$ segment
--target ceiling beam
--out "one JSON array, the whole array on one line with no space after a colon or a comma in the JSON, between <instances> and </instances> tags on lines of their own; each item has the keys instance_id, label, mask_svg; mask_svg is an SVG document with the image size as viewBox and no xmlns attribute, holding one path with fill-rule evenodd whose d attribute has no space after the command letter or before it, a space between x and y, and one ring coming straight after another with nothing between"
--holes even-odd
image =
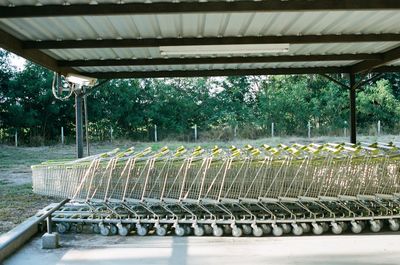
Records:
<instances>
[{"instance_id":1,"label":"ceiling beam","mask_svg":"<svg viewBox=\"0 0 400 265\"><path fill-rule=\"evenodd\" d=\"M53 71L63 74L76 72L76 71L68 67L62 69L58 67L57 61L53 58L42 52L38 50L23 50L21 41L8 33L0 29L0 47L5 49L13 53L31 61L38 64L43 66Z\"/></svg>"},{"instance_id":2,"label":"ceiling beam","mask_svg":"<svg viewBox=\"0 0 400 265\"><path fill-rule=\"evenodd\" d=\"M183 70L161 71L140 71L118 72L81 72L81 74L94 77L100 79L113 79L136 78L151 78L174 77L197 77L220 76L232 76L255 75L275 75L308 74L331 73L348 73L349 69L345 67L314 67L312 68L279 68L257 69L229 69L207 70Z\"/></svg>"},{"instance_id":3,"label":"ceiling beam","mask_svg":"<svg viewBox=\"0 0 400 265\"><path fill-rule=\"evenodd\" d=\"M163 78L186 77L198 77L221 76L233 76L256 75L285 75L308 74L317 74L340 73L350 73L350 67L313 67L311 68L281 68L259 69L232 69L210 70L194 70L172 71L152 71L114 72L81 72L82 75L90 76L102 79L117 79L140 78ZM400 72L400 67L394 66L385 66L374 69L373 72L379 73Z\"/></svg>"},{"instance_id":4,"label":"ceiling beam","mask_svg":"<svg viewBox=\"0 0 400 265\"><path fill-rule=\"evenodd\" d=\"M376 68L372 70L372 72L381 73L400 73L400 66L382 66L377 68Z\"/></svg>"},{"instance_id":5,"label":"ceiling beam","mask_svg":"<svg viewBox=\"0 0 400 265\"><path fill-rule=\"evenodd\" d=\"M60 5L39 5L3 7L0 8L0 18L31 17L79 16L116 15L160 14L181 13L209 13L232 12L295 12L318 11L337 11L344 10L348 11L369 10L396 10L400 9L400 1L396 0L319 0L315 1L295 0L286 1L278 0L263 0L259 1L228 1L192 2L166 2L144 3L104 4L82 4Z\"/></svg>"},{"instance_id":6,"label":"ceiling beam","mask_svg":"<svg viewBox=\"0 0 400 265\"><path fill-rule=\"evenodd\" d=\"M363 61L356 64L351 67L351 72L354 73L360 73L372 71L374 69L379 67L384 66L392 62L400 59L400 46L397 47L381 54L381 58L380 60L372 61Z\"/></svg>"},{"instance_id":7,"label":"ceiling beam","mask_svg":"<svg viewBox=\"0 0 400 265\"><path fill-rule=\"evenodd\" d=\"M249 63L268 63L291 62L325 61L343 61L366 60L380 60L381 56L378 54L334 54L330 55L300 55L268 56L245 56L223 57L189 58L166 58L144 59L110 59L100 60L96 59L92 60L82 60L58 61L58 65L61 67L82 67L105 66L138 66L161 65L182 65L205 64L226 64Z\"/></svg>"},{"instance_id":8,"label":"ceiling beam","mask_svg":"<svg viewBox=\"0 0 400 265\"><path fill-rule=\"evenodd\" d=\"M351 34L337 35L333 34L327 35L303 35L281 36L256 36L234 37L228 37L176 38L154 38L132 39L114 39L92 40L54 40L32 41L23 41L23 49L63 49L86 48L94 48L143 47L176 46L207 45L219 45L262 44L277 44L282 43L299 44L322 43L343 43L366 42L391 42L400 41L400 34L390 33L384 34Z\"/></svg>"}]
</instances>

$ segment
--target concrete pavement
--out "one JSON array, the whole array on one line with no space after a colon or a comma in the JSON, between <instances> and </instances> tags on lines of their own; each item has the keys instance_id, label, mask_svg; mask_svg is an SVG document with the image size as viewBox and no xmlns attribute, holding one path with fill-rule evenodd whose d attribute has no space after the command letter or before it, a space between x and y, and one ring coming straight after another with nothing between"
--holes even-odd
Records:
<instances>
[{"instance_id":1,"label":"concrete pavement","mask_svg":"<svg viewBox=\"0 0 400 265\"><path fill-rule=\"evenodd\" d=\"M118 236L108 237L97 235L82 234L78 235L63 235L61 239L62 248L55 250L42 250L40 238L35 238L15 254L5 261L4 265L38 264L43 265L75 265L79 264L100 265L133 265L137 264L144 265L184 265L227 264L231 265L262 264L305 264L309 265L320 264L345 265L366 264L395 265L400 264L400 233L388 233L383 234L343 235L339 236L329 235L324 236L280 237L265 237L261 238L247 237L240 238L226 237L219 238L211 237L178 237L172 236L160 237L154 236L140 237L136 236L122 237Z\"/></svg>"}]
</instances>

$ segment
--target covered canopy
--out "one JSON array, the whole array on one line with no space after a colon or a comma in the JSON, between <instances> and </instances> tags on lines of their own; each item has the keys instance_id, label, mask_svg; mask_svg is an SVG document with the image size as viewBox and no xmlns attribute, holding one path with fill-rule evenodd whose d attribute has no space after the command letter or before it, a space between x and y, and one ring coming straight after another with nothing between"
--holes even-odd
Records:
<instances>
[{"instance_id":1,"label":"covered canopy","mask_svg":"<svg viewBox=\"0 0 400 265\"><path fill-rule=\"evenodd\" d=\"M0 0L0 46L19 55L59 73L78 73L99 78L167 77L234 75L292 74L313 73L347 73L400 71L400 0L311 0L207 1L93 0Z\"/></svg>"}]
</instances>

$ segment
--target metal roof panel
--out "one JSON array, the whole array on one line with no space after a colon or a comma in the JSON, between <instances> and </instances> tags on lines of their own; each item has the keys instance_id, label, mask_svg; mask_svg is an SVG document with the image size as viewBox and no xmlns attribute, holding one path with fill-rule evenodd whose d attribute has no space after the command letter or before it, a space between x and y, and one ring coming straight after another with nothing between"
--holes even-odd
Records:
<instances>
[{"instance_id":1,"label":"metal roof panel","mask_svg":"<svg viewBox=\"0 0 400 265\"><path fill-rule=\"evenodd\" d=\"M247 36L270 35L338 34L385 33L400 33L400 12L390 11L365 11L349 12L339 11L337 12L305 12L259 13L228 13L194 14L141 15L131 16L94 16L72 17L45 17L0 19L0 26L13 35L23 36L23 40L81 39L151 38L215 36Z\"/></svg>"},{"instance_id":2,"label":"metal roof panel","mask_svg":"<svg viewBox=\"0 0 400 265\"><path fill-rule=\"evenodd\" d=\"M151 48L109 48L87 49L64 49L42 50L46 53L60 60L74 60L107 59L119 58L122 59L149 58L166 58L160 55L158 47L153 47ZM357 43L357 45L344 43L336 44L296 44L290 45L289 52L285 53L277 53L273 54L269 53L259 54L260 56L277 55L306 55L315 54L319 55L330 54L346 54L369 53L376 53L383 52L398 46L397 42L369 43ZM210 56L204 55L198 57L208 57ZM244 53L242 56L246 56Z\"/></svg>"},{"instance_id":3,"label":"metal roof panel","mask_svg":"<svg viewBox=\"0 0 400 265\"><path fill-rule=\"evenodd\" d=\"M294 68L313 67L348 66L355 63L355 61L333 61L329 62L301 62L291 63L293 62L285 63L265 63L243 64L209 64L195 65L197 64L189 65L167 65L145 66L112 66L90 67L76 67L77 70L84 72L118 72L141 71L145 72L150 71L161 71L184 70L206 70L233 69L253 69Z\"/></svg>"}]
</instances>

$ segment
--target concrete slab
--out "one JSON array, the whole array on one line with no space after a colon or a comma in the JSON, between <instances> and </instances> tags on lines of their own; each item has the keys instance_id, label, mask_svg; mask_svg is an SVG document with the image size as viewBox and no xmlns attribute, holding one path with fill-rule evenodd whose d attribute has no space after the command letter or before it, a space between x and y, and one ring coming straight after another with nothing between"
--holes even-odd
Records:
<instances>
[{"instance_id":1,"label":"concrete slab","mask_svg":"<svg viewBox=\"0 0 400 265\"><path fill-rule=\"evenodd\" d=\"M61 235L61 248L54 250L42 250L40 237L34 239L18 252L5 261L5 265L35 264L48 265L56 264L61 265L89 264L98 265L123 265L127 264L178 265L187 264L191 265L220 264L241 265L246 264L305 264L310 265L317 264L346 265L365 264L370 265L374 264L389 265L399 264L400 258L400 233L387 233L389 234L360 235L283 237L278 238L274 237L253 238L255 237L239 238L225 237L221 238L209 237L175 237L171 236L161 237L154 236L140 237L136 236L124 237L103 237L99 235Z\"/></svg>"}]
</instances>

